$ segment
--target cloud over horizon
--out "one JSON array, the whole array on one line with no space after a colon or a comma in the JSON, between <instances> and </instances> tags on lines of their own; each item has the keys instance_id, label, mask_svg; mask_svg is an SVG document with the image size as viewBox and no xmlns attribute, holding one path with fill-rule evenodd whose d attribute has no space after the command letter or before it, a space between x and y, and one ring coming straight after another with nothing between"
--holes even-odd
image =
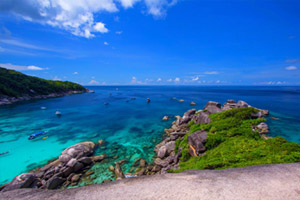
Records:
<instances>
[{"instance_id":1,"label":"cloud over horizon","mask_svg":"<svg viewBox=\"0 0 300 200\"><path fill-rule=\"evenodd\" d=\"M27 0L2 0L0 3L0 12L8 12L27 21L39 23L45 25L47 25L68 31L74 35L89 38L95 37L95 33L106 33L109 31L105 23L95 20L95 15L103 12L114 13L119 11L119 7L123 7L125 9L133 7L137 3L142 3L146 5L147 13L157 17L164 15L167 8L176 4L178 0L41 0L37 1Z\"/></svg>"},{"instance_id":2,"label":"cloud over horizon","mask_svg":"<svg viewBox=\"0 0 300 200\"><path fill-rule=\"evenodd\" d=\"M30 70L34 71L47 70L47 68L42 68L37 66L31 65L27 66L15 65L9 63L3 64L5 63L0 63L0 67L2 67L8 69L22 71L30 71Z\"/></svg>"},{"instance_id":3,"label":"cloud over horizon","mask_svg":"<svg viewBox=\"0 0 300 200\"><path fill-rule=\"evenodd\" d=\"M287 66L285 69L289 71L293 70L297 70L298 68L295 66Z\"/></svg>"}]
</instances>

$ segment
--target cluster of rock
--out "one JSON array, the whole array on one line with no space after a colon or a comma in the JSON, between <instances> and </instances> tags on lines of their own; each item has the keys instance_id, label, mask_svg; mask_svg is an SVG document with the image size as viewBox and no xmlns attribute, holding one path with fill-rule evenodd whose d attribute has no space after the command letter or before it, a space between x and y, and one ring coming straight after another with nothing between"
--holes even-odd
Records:
<instances>
[{"instance_id":1,"label":"cluster of rock","mask_svg":"<svg viewBox=\"0 0 300 200\"><path fill-rule=\"evenodd\" d=\"M212 121L209 117L210 114L222 112L233 108L252 107L244 101L240 101L236 102L233 100L229 100L222 105L217 102L209 101L206 105L202 110L191 109L185 112L183 116L176 116L176 120L172 123L172 127L164 130L167 136L164 140L155 147L156 157L157 157L154 162L156 168L161 168L157 173L165 173L169 169L177 169L178 167L179 158L181 155L181 149L178 149L177 155L175 152L175 140L183 140L185 135L187 134L189 130L187 126L190 121L194 121L195 124L200 124L209 123ZM192 134L188 136L189 154L192 156L198 156L203 154L206 150L205 144L207 137L207 132L202 130L203 131L197 131ZM255 131L258 131L264 139L269 138L264 134L269 132L268 127L266 123L261 123L252 129ZM258 109L259 111L251 117L255 118L259 118L269 114L269 110L262 110ZM165 116L163 120L167 120Z\"/></svg>"},{"instance_id":2,"label":"cluster of rock","mask_svg":"<svg viewBox=\"0 0 300 200\"><path fill-rule=\"evenodd\" d=\"M2 105L6 105L21 101L24 101L36 99L44 99L49 98L60 97L73 94L77 94L87 92L90 90L83 91L79 91L75 90L76 91L72 91L57 93L53 93L46 95L36 95L34 91L32 92L33 94L32 96L28 95L25 95L21 97L15 97L5 96L7 95L0 96L0 106Z\"/></svg>"},{"instance_id":3,"label":"cluster of rock","mask_svg":"<svg viewBox=\"0 0 300 200\"><path fill-rule=\"evenodd\" d=\"M36 169L29 173L25 173L17 176L9 183L1 187L1 191L7 191L20 188L31 188L52 189L56 189L62 186L76 185L80 179L83 175L87 176L92 174L94 172L90 171L86 174L85 174L91 167L95 163L103 160L106 156L105 154L97 156L91 156L93 155L96 144L90 141L79 143L64 150L59 157L59 158L41 168Z\"/></svg>"}]
</instances>

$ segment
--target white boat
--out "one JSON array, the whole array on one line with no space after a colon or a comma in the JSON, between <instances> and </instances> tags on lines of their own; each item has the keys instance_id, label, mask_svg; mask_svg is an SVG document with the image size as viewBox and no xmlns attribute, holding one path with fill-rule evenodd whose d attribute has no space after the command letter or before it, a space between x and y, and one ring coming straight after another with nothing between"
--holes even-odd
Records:
<instances>
[{"instance_id":1,"label":"white boat","mask_svg":"<svg viewBox=\"0 0 300 200\"><path fill-rule=\"evenodd\" d=\"M61 116L62 115L60 111L56 111L55 113L57 116Z\"/></svg>"},{"instance_id":2,"label":"white boat","mask_svg":"<svg viewBox=\"0 0 300 200\"><path fill-rule=\"evenodd\" d=\"M45 107L41 107L41 110L46 110L48 108Z\"/></svg>"}]
</instances>

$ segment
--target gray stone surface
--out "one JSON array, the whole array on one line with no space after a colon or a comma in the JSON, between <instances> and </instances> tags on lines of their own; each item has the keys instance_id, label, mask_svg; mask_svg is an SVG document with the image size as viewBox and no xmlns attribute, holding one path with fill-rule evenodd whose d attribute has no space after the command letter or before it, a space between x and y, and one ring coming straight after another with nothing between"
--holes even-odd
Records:
<instances>
[{"instance_id":1,"label":"gray stone surface","mask_svg":"<svg viewBox=\"0 0 300 200\"><path fill-rule=\"evenodd\" d=\"M300 163L294 163L292 164L265 165L231 169L223 170L191 170L176 174L169 174L149 176L144 176L136 178L130 178L108 183L64 190L21 189L0 193L0 199L23 199L38 200L42 199L53 200L61 199L68 200L99 200L113 199L124 200L122 199L141 200L151 199L160 200L182 200L186 199L191 200L281 200L300 200Z\"/></svg>"}]
</instances>

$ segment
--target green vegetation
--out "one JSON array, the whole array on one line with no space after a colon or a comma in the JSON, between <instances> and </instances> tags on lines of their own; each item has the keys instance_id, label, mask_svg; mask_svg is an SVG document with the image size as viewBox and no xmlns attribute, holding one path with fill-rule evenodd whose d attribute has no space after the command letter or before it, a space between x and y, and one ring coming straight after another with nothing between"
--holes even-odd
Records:
<instances>
[{"instance_id":1,"label":"green vegetation","mask_svg":"<svg viewBox=\"0 0 300 200\"><path fill-rule=\"evenodd\" d=\"M176 140L176 152L180 146L182 149L182 155L180 163L180 169L174 172L179 172L190 169L219 169L241 167L264 164L265 164L300 162L300 144L289 142L281 137L277 137L265 140L261 138L258 132L253 132L252 127L265 120L260 118L256 119L252 119L251 115L258 111L253 108L239 108L209 115L212 121L210 124L194 124L194 122L189 123L190 132L185 136L184 140ZM187 136L198 130L206 130L208 134L206 145L207 150L203 156L191 157L188 153L188 143Z\"/></svg>"},{"instance_id":2,"label":"green vegetation","mask_svg":"<svg viewBox=\"0 0 300 200\"><path fill-rule=\"evenodd\" d=\"M11 97L18 97L26 95L32 96L41 95L45 95L53 93L67 92L73 90L82 91L86 90L84 87L78 84L66 81L52 81L39 78L26 75L16 71L3 68L0 67L0 96L5 95Z\"/></svg>"}]
</instances>

